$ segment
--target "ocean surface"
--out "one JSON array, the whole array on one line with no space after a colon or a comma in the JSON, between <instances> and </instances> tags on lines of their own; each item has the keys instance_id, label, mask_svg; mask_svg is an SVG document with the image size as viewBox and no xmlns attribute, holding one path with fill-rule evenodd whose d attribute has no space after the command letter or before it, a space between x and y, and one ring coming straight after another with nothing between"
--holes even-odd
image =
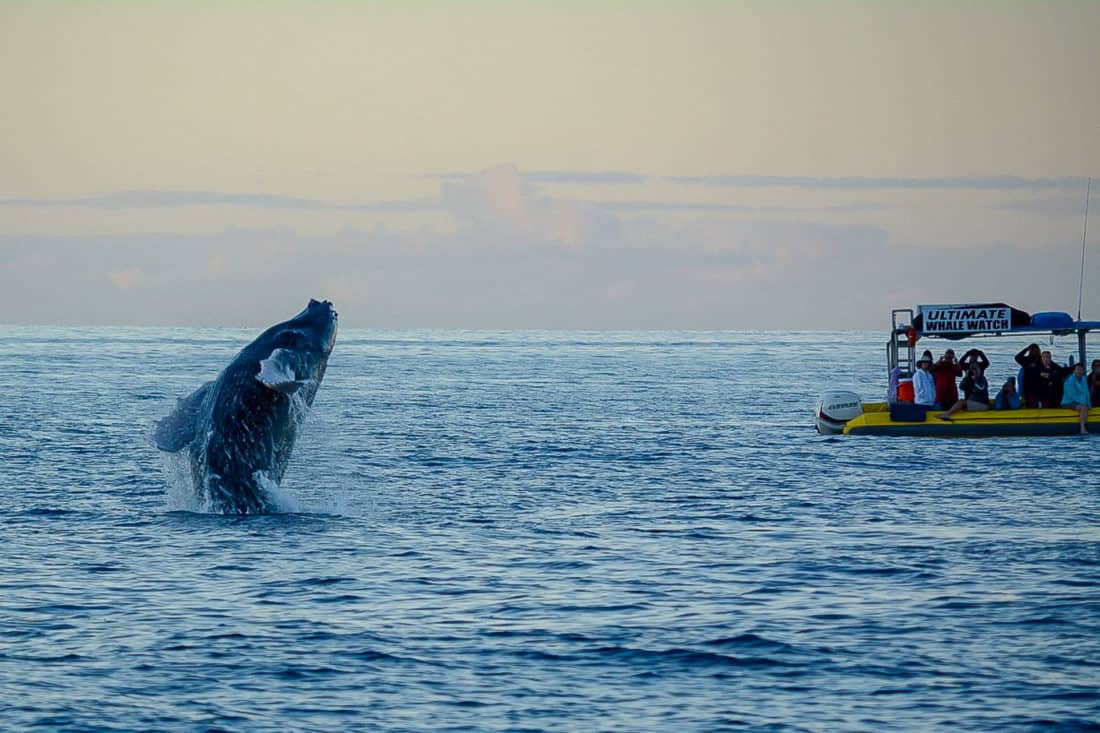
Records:
<instances>
[{"instance_id":1,"label":"ocean surface","mask_svg":"<svg viewBox=\"0 0 1100 733\"><path fill-rule=\"evenodd\" d=\"M241 518L194 513L194 497L169 482L163 458L148 442L149 426L181 397L215 375L262 329L4 328L0 329L0 724L5 731L1100 731L1100 436L969 440L821 437L812 430L813 400L828 386L854 386L869 400L885 391L884 335L875 333L342 331L281 489L284 513ZM991 384L1015 372L1010 355L1025 343L992 343Z\"/></svg>"}]
</instances>

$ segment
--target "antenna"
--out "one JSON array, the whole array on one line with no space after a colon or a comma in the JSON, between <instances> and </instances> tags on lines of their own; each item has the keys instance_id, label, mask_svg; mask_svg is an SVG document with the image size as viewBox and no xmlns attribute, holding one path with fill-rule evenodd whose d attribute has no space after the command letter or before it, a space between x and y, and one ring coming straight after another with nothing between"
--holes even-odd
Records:
<instances>
[{"instance_id":1,"label":"antenna","mask_svg":"<svg viewBox=\"0 0 1100 733\"><path fill-rule=\"evenodd\" d=\"M1082 240L1082 247L1081 268L1078 303L1077 320L1081 321L1082 307L1083 289L1085 270L1085 253L1087 233L1087 227L1089 204L1092 176L1089 176L1087 185L1083 231Z\"/></svg>"}]
</instances>

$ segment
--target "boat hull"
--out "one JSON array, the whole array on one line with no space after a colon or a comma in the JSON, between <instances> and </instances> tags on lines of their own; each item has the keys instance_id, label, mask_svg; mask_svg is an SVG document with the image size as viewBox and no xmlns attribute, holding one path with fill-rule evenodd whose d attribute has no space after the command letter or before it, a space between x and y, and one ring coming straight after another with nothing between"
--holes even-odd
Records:
<instances>
[{"instance_id":1,"label":"boat hull","mask_svg":"<svg viewBox=\"0 0 1100 733\"><path fill-rule=\"evenodd\" d=\"M1075 411L1063 408L1028 409L955 413L950 421L936 419L937 411L930 411L922 422L896 422L891 419L886 403L865 403L863 414L847 423L844 428L845 435L864 435L954 437L1029 436L1070 435L1079 433L1079 418ZM1089 413L1087 425L1090 432L1100 433L1100 408L1093 408Z\"/></svg>"}]
</instances>

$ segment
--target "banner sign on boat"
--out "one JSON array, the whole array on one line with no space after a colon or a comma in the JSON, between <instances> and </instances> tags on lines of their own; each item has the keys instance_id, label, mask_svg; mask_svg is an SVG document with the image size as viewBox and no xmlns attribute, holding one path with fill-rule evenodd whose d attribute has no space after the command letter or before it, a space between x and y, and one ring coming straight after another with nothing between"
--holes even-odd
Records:
<instances>
[{"instance_id":1,"label":"banner sign on boat","mask_svg":"<svg viewBox=\"0 0 1100 733\"><path fill-rule=\"evenodd\" d=\"M922 308L923 322L923 331L925 334L1000 331L1006 331L1012 328L1010 307L1005 306L966 306L962 307Z\"/></svg>"},{"instance_id":2,"label":"banner sign on boat","mask_svg":"<svg viewBox=\"0 0 1100 733\"><path fill-rule=\"evenodd\" d=\"M924 335L955 335L979 333L996 333L1010 331L1015 327L1022 327L1030 325L1030 315L1003 303L985 304L943 305L926 305L918 306L917 327Z\"/></svg>"}]
</instances>

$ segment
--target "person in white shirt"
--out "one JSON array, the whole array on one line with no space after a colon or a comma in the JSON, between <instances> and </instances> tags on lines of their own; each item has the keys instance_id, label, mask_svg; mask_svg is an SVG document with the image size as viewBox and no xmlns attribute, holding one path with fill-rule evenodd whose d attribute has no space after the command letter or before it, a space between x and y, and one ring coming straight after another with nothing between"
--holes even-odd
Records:
<instances>
[{"instance_id":1,"label":"person in white shirt","mask_svg":"<svg viewBox=\"0 0 1100 733\"><path fill-rule=\"evenodd\" d=\"M914 393L914 403L931 408L935 406L935 397L936 393L935 380L931 371L932 359L930 352L926 351L917 362L917 370L913 377Z\"/></svg>"}]
</instances>

